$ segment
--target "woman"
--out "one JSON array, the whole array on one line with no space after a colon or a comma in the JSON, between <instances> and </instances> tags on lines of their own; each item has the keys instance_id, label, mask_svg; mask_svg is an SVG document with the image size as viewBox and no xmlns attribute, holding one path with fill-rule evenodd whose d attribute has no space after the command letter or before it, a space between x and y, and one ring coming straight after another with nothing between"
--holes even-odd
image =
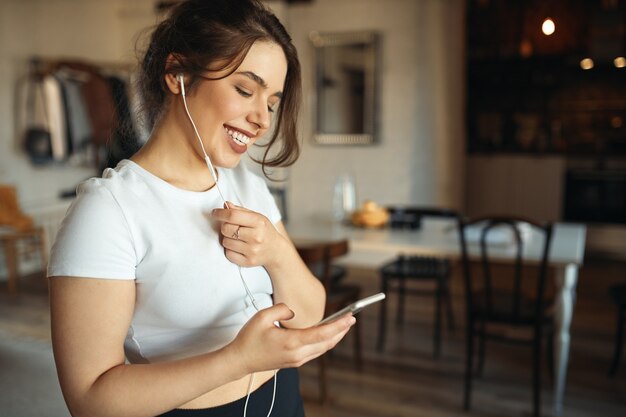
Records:
<instances>
[{"instance_id":1,"label":"woman","mask_svg":"<svg viewBox=\"0 0 626 417\"><path fill-rule=\"evenodd\" d=\"M147 116L153 127L149 142L130 159L79 186L77 198L66 217L53 248L49 269L54 353L63 394L73 416L269 416L303 416L295 369L333 347L347 332L355 319L348 316L329 324L314 326L322 317L325 300L323 287L304 265L288 237L275 204L263 181L240 166L240 157L275 124L269 147L281 146L273 159L263 158L263 167L288 165L297 158L296 119L300 89L300 73L296 52L282 24L256 0L216 0L183 2L156 28L142 63L140 85Z\"/></svg>"}]
</instances>

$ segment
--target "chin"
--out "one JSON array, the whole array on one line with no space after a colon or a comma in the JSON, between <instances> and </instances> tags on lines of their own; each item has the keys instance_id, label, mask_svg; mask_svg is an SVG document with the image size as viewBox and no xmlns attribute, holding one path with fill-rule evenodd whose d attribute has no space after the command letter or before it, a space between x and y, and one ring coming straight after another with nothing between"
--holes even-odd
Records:
<instances>
[{"instance_id":1,"label":"chin","mask_svg":"<svg viewBox=\"0 0 626 417\"><path fill-rule=\"evenodd\" d=\"M233 157L222 158L218 161L217 165L222 168L233 169L231 168L236 168L241 162L241 156L231 156Z\"/></svg>"}]
</instances>

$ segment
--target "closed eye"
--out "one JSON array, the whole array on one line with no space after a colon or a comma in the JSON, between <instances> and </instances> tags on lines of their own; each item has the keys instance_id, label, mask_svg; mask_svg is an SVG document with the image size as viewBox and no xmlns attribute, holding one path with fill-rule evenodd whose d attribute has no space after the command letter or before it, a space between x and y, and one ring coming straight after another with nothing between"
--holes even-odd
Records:
<instances>
[{"instance_id":1,"label":"closed eye","mask_svg":"<svg viewBox=\"0 0 626 417\"><path fill-rule=\"evenodd\" d=\"M237 86L235 86L236 91L242 96L247 98L252 96L252 94L244 90Z\"/></svg>"},{"instance_id":2,"label":"closed eye","mask_svg":"<svg viewBox=\"0 0 626 417\"><path fill-rule=\"evenodd\" d=\"M236 91L243 97L248 98L252 96L252 94L237 86L235 86ZM275 105L268 105L268 107L267 108L270 113L274 113L275 111L275 109L278 105L278 103L273 104Z\"/></svg>"}]
</instances>

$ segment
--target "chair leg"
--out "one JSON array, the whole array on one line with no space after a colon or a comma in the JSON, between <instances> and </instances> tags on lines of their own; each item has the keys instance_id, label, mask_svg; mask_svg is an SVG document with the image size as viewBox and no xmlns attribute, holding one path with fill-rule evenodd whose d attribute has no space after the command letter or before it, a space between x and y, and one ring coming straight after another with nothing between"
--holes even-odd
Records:
<instances>
[{"instance_id":1,"label":"chair leg","mask_svg":"<svg viewBox=\"0 0 626 417\"><path fill-rule=\"evenodd\" d=\"M486 353L486 325L485 321L482 321L480 326L479 343L479 360L478 364L477 375L482 377L483 373Z\"/></svg>"},{"instance_id":2,"label":"chair leg","mask_svg":"<svg viewBox=\"0 0 626 417\"><path fill-rule=\"evenodd\" d=\"M6 265L7 273L7 283L8 293L11 295L16 295L18 291L18 269L19 265L17 257L18 257L18 252L16 248L16 242L14 239L10 239L4 242L4 253Z\"/></svg>"},{"instance_id":3,"label":"chair leg","mask_svg":"<svg viewBox=\"0 0 626 417\"><path fill-rule=\"evenodd\" d=\"M624 321L626 313L626 309L620 309L618 306L617 329L616 328L615 344L615 349L613 357L611 366L608 374L611 378L616 374L619 364L623 345L624 327Z\"/></svg>"},{"instance_id":4,"label":"chair leg","mask_svg":"<svg viewBox=\"0 0 626 417\"><path fill-rule=\"evenodd\" d=\"M533 346L533 417L540 417L541 391L541 354L542 334L542 330L539 325L538 325L535 331Z\"/></svg>"},{"instance_id":5,"label":"chair leg","mask_svg":"<svg viewBox=\"0 0 626 417\"><path fill-rule=\"evenodd\" d=\"M467 323L466 336L466 362L465 373L464 396L464 410L469 411L471 404L472 374L473 372L474 340L474 333L473 328L474 324L472 319L470 318Z\"/></svg>"},{"instance_id":6,"label":"chair leg","mask_svg":"<svg viewBox=\"0 0 626 417\"><path fill-rule=\"evenodd\" d=\"M387 301L387 297L380 302L379 325L377 349L380 353L384 350L386 331ZM381 292L387 294L387 279L383 274L381 277Z\"/></svg>"},{"instance_id":7,"label":"chair leg","mask_svg":"<svg viewBox=\"0 0 626 417\"><path fill-rule=\"evenodd\" d=\"M550 381L553 382L554 380L554 330L553 326L552 326L547 336L546 347L547 358Z\"/></svg>"},{"instance_id":8,"label":"chair leg","mask_svg":"<svg viewBox=\"0 0 626 417\"><path fill-rule=\"evenodd\" d=\"M441 280L437 280L437 287L435 299L435 317L434 340L434 357L439 359L441 352L441 324L442 308L441 308L443 293L443 284Z\"/></svg>"},{"instance_id":9,"label":"chair leg","mask_svg":"<svg viewBox=\"0 0 626 417\"><path fill-rule=\"evenodd\" d=\"M398 277L398 302L396 320L396 324L401 325L404 321L405 304L406 286L406 281L404 277Z\"/></svg>"},{"instance_id":10,"label":"chair leg","mask_svg":"<svg viewBox=\"0 0 626 417\"><path fill-rule=\"evenodd\" d=\"M445 296L447 311L448 330L452 332L456 329L453 310L452 303L452 299L450 290L449 286L449 282L445 282Z\"/></svg>"}]
</instances>

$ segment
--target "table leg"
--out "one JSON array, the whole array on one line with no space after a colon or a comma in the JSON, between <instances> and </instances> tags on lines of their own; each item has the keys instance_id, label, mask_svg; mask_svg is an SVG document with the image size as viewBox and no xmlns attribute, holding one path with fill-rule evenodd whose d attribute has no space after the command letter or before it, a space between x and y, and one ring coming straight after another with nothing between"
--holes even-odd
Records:
<instances>
[{"instance_id":1,"label":"table leg","mask_svg":"<svg viewBox=\"0 0 626 417\"><path fill-rule=\"evenodd\" d=\"M555 370L553 407L554 417L562 417L563 413L563 404L569 355L570 339L570 327L573 314L575 299L575 291L578 275L578 266L575 264L568 264L564 268L557 270L556 279L557 290L555 304L555 325L554 344Z\"/></svg>"},{"instance_id":2,"label":"table leg","mask_svg":"<svg viewBox=\"0 0 626 417\"><path fill-rule=\"evenodd\" d=\"M11 239L7 239L3 241L4 253L7 271L7 282L8 290L9 294L13 295L17 293L17 275L18 271L17 260L17 253L15 245L15 240Z\"/></svg>"}]
</instances>

